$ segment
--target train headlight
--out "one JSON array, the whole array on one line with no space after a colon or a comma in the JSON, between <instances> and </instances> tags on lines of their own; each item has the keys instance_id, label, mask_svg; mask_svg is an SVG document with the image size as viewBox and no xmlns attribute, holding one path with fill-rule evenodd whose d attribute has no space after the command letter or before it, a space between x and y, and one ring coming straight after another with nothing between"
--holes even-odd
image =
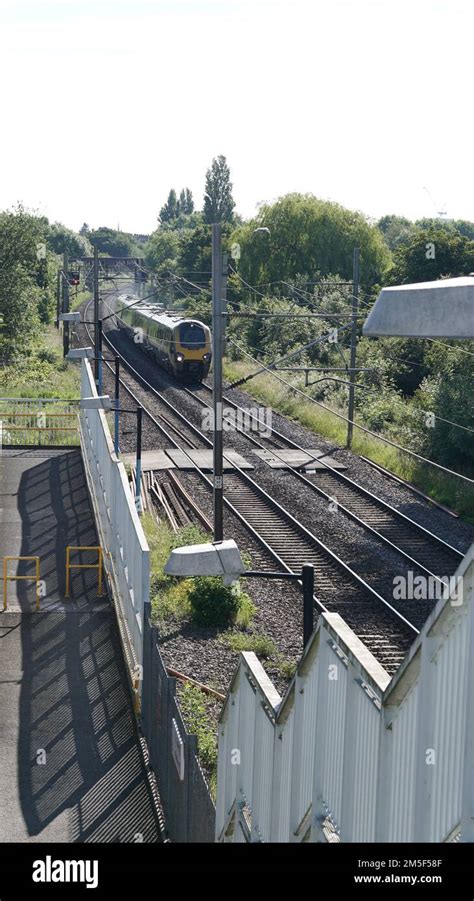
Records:
<instances>
[{"instance_id":1,"label":"train headlight","mask_svg":"<svg viewBox=\"0 0 474 901\"><path fill-rule=\"evenodd\" d=\"M184 355L181 353L177 353L176 356L176 361L179 363L183 362L184 358Z\"/></svg>"},{"instance_id":2,"label":"train headlight","mask_svg":"<svg viewBox=\"0 0 474 901\"><path fill-rule=\"evenodd\" d=\"M210 358L210 354L209 353L205 353L204 355L203 353L203 357L202 359L207 362Z\"/></svg>"}]
</instances>

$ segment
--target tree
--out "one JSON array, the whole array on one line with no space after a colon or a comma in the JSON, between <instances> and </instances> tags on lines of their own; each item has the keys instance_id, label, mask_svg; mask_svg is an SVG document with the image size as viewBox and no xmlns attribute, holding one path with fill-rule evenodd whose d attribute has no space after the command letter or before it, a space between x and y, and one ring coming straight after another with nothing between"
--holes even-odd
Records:
<instances>
[{"instance_id":1,"label":"tree","mask_svg":"<svg viewBox=\"0 0 474 901\"><path fill-rule=\"evenodd\" d=\"M191 190L188 188L186 188L181 190L178 202L178 214L181 216L186 216L191 215L194 211L194 203Z\"/></svg>"},{"instance_id":2,"label":"tree","mask_svg":"<svg viewBox=\"0 0 474 901\"><path fill-rule=\"evenodd\" d=\"M344 280L352 277L354 247L358 245L361 250L361 280L364 285L372 285L381 281L390 265L391 256L380 231L360 213L349 210L335 203L318 199L309 193L304 195L295 193L284 196L271 205L262 205L256 218L234 231L229 244L238 243L240 247L239 273L252 285L283 281L293 281L297 275L305 276L307 280L314 280L317 272L324 277L332 274L341 276ZM255 233L256 227L268 227L271 233Z\"/></svg>"},{"instance_id":3,"label":"tree","mask_svg":"<svg viewBox=\"0 0 474 901\"><path fill-rule=\"evenodd\" d=\"M376 224L382 233L389 249L393 251L396 246L400 243L407 240L412 234L414 230L414 224L407 218L391 214L383 216Z\"/></svg>"},{"instance_id":4,"label":"tree","mask_svg":"<svg viewBox=\"0 0 474 901\"><path fill-rule=\"evenodd\" d=\"M54 301L54 279L50 260L44 256L49 226L48 220L44 217L37 217L18 205L14 210L0 213L0 312L3 324L0 336L0 355L5 359L11 359L27 351L39 327L40 319L48 321Z\"/></svg>"},{"instance_id":5,"label":"tree","mask_svg":"<svg viewBox=\"0 0 474 901\"><path fill-rule=\"evenodd\" d=\"M161 223L170 223L177 218L179 212L177 196L175 190L171 189L169 193L168 198L165 204L161 209L159 215L159 219Z\"/></svg>"},{"instance_id":6,"label":"tree","mask_svg":"<svg viewBox=\"0 0 474 901\"><path fill-rule=\"evenodd\" d=\"M447 230L437 225L435 228L426 230L418 229L408 242L399 245L394 252L394 265L390 275L390 283L395 284L412 283L437 280L442 277L466 275L474 270L474 242L454 231Z\"/></svg>"},{"instance_id":7,"label":"tree","mask_svg":"<svg viewBox=\"0 0 474 901\"><path fill-rule=\"evenodd\" d=\"M90 232L89 237L90 241L94 247L97 246L99 253L117 257L128 257L137 255L136 250L135 243L132 235L105 227L101 227Z\"/></svg>"},{"instance_id":8,"label":"tree","mask_svg":"<svg viewBox=\"0 0 474 901\"><path fill-rule=\"evenodd\" d=\"M92 255L92 247L90 242L84 232L78 234L59 223L54 223L50 228L50 230L47 241L49 247L53 253L62 254L67 251L71 259Z\"/></svg>"},{"instance_id":9,"label":"tree","mask_svg":"<svg viewBox=\"0 0 474 901\"><path fill-rule=\"evenodd\" d=\"M87 223L83 223L83 224L80 230L79 229L79 234L85 236L89 235L90 231L90 227Z\"/></svg>"},{"instance_id":10,"label":"tree","mask_svg":"<svg viewBox=\"0 0 474 901\"><path fill-rule=\"evenodd\" d=\"M474 474L474 445L472 441L472 433L465 429L474 429L474 395L472 389L474 382L474 356L456 352L455 346L451 353L446 353L446 348L435 346L430 352L433 356L433 372L423 380L414 400L414 408L420 411L419 415L414 417L410 424L413 435L415 447L432 459L466 474L470 475ZM427 410L435 415L428 428L426 417L422 412ZM465 428L461 429L451 423L461 423ZM474 345L471 341L468 345L472 353Z\"/></svg>"},{"instance_id":11,"label":"tree","mask_svg":"<svg viewBox=\"0 0 474 901\"><path fill-rule=\"evenodd\" d=\"M145 257L146 265L150 268L158 275L162 275L168 272L168 270L174 271L179 264L180 244L180 239L177 233L172 230L165 230L160 228L153 233L147 243L145 250Z\"/></svg>"},{"instance_id":12,"label":"tree","mask_svg":"<svg viewBox=\"0 0 474 901\"><path fill-rule=\"evenodd\" d=\"M227 164L225 156L221 155L213 159L211 167L206 171L206 179L204 201L204 221L210 224L220 222L233 222L233 212L235 205L232 195L232 184L230 180L230 170Z\"/></svg>"}]
</instances>

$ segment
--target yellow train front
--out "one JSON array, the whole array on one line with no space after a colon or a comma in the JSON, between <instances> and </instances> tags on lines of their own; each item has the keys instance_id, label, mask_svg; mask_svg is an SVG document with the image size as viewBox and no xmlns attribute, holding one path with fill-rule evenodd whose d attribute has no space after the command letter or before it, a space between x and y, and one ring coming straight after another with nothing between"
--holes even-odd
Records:
<instances>
[{"instance_id":1,"label":"yellow train front","mask_svg":"<svg viewBox=\"0 0 474 901\"><path fill-rule=\"evenodd\" d=\"M156 306L141 304L123 310L117 317L119 326L126 328L136 344L142 344L145 350L153 356L162 367L167 369L176 376L193 380L201 380L207 376L211 363L212 349L210 328L201 321L190 318L183 318L178 314L160 312Z\"/></svg>"}]
</instances>

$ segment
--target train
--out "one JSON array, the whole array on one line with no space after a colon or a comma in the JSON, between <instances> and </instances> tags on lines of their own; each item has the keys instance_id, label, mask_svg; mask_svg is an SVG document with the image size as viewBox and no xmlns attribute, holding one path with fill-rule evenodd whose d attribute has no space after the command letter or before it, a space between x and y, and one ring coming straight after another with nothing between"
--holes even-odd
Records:
<instances>
[{"instance_id":1,"label":"train","mask_svg":"<svg viewBox=\"0 0 474 901\"><path fill-rule=\"evenodd\" d=\"M208 375L212 358L211 332L208 326L196 319L184 317L178 313L164 311L162 305L142 303L137 304L133 297L127 305L127 301L116 314L117 326L125 330L136 343L138 335L145 350L154 357L157 363L178 378L200 381Z\"/></svg>"}]
</instances>

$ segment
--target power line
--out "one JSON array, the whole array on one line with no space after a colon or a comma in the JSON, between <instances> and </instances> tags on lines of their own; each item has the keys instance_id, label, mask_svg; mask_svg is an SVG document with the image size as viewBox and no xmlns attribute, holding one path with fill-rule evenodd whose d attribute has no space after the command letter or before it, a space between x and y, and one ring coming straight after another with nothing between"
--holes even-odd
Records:
<instances>
[{"instance_id":1,"label":"power line","mask_svg":"<svg viewBox=\"0 0 474 901\"><path fill-rule=\"evenodd\" d=\"M353 426L377 439L422 461L434 467L474 485L474 480L467 477L431 460L384 437L357 423L353 419ZM348 417L328 407L323 403L318 401L306 392L300 389L288 382L276 373L274 369L263 366L263 369L291 390L345 422L349 422ZM228 340L234 345L254 362L258 363L259 361L255 359L236 342L231 339Z\"/></svg>"}]
</instances>

